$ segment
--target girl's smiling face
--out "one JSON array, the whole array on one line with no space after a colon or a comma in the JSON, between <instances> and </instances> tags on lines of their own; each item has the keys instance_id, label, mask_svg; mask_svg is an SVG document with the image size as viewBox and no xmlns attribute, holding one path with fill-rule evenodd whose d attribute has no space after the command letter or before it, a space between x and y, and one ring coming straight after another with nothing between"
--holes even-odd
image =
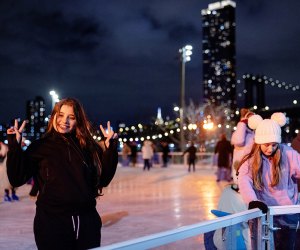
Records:
<instances>
[{"instance_id":1,"label":"girl's smiling face","mask_svg":"<svg viewBox=\"0 0 300 250\"><path fill-rule=\"evenodd\" d=\"M53 125L56 131L57 131L60 133L69 133L73 131L75 129L76 125L76 118L75 116L73 107L68 105L62 105L61 109L60 110L56 115L56 117L53 121Z\"/></svg>"}]
</instances>

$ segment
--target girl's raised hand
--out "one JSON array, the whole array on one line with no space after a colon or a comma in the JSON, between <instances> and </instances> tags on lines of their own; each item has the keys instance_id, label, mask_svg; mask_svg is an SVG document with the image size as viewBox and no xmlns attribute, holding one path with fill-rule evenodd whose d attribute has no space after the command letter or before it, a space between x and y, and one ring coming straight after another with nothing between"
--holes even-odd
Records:
<instances>
[{"instance_id":1,"label":"girl's raised hand","mask_svg":"<svg viewBox=\"0 0 300 250\"><path fill-rule=\"evenodd\" d=\"M14 134L16 135L16 139L19 144L20 142L22 137L22 133L25 127L26 124L26 120L25 122L24 120L19 128L18 121L19 120L15 119L14 124L14 126L13 126L8 129L7 130L7 134Z\"/></svg>"},{"instance_id":2,"label":"girl's raised hand","mask_svg":"<svg viewBox=\"0 0 300 250\"><path fill-rule=\"evenodd\" d=\"M109 146L109 140L113 138L113 139L117 137L117 136L116 132L115 134L110 125L110 121L108 121L107 124L107 129L105 130L102 125L100 125L100 129L104 137L106 137L105 143L108 148Z\"/></svg>"}]
</instances>

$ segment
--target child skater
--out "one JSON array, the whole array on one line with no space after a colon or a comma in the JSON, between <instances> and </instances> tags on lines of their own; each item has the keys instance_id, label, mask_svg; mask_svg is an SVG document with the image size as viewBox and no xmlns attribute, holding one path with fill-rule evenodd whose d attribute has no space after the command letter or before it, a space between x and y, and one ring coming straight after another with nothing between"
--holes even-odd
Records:
<instances>
[{"instance_id":1,"label":"child skater","mask_svg":"<svg viewBox=\"0 0 300 250\"><path fill-rule=\"evenodd\" d=\"M294 205L298 204L298 191L296 178L300 178L300 155L290 147L281 143L281 127L285 125L286 121L286 116L282 113L274 113L270 119L263 119L258 115L254 115L249 118L249 127L255 130L254 143L250 153L243 158L239 166L238 173L238 182L241 194L245 202L249 205L249 209L256 208L260 208L265 214L270 206L275 206ZM278 216L274 217L274 226L282 228L274 233L275 249L299 249L299 245L296 244L296 231L299 224L299 218L298 214Z\"/></svg>"}]
</instances>

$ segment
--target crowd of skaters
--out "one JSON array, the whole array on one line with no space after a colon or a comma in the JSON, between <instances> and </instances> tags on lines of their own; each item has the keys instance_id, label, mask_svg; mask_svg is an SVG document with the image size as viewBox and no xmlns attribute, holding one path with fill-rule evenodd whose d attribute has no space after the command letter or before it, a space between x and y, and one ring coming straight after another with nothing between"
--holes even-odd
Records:
<instances>
[{"instance_id":1,"label":"crowd of skaters","mask_svg":"<svg viewBox=\"0 0 300 250\"><path fill-rule=\"evenodd\" d=\"M155 145L152 141L148 140L145 140L141 148L141 154L143 162L143 170L150 170L153 165L156 164L160 164L160 160L157 153L162 151L162 158L161 167L167 167L168 165L169 160L170 156L170 150L169 143L165 141L161 141L159 146ZM138 154L138 147L136 142L131 142L129 143L123 143L121 151L121 165L125 167L130 166L135 167L137 166Z\"/></svg>"},{"instance_id":2,"label":"crowd of skaters","mask_svg":"<svg viewBox=\"0 0 300 250\"><path fill-rule=\"evenodd\" d=\"M163 168L168 167L171 157L171 151L169 143L166 141L160 141L158 146L150 140L145 140L142 145L140 150L143 163L143 170L150 170L153 165L157 165ZM135 167L137 163L137 155L138 151L136 142L132 142L130 143L123 143L121 151L121 165L124 167L130 166ZM202 144L199 149L195 146L194 142L190 142L187 148L182 153L181 157L185 157L187 155L188 172L195 171L195 166L197 158L197 152L206 152ZM161 157L157 154L160 153Z\"/></svg>"}]
</instances>

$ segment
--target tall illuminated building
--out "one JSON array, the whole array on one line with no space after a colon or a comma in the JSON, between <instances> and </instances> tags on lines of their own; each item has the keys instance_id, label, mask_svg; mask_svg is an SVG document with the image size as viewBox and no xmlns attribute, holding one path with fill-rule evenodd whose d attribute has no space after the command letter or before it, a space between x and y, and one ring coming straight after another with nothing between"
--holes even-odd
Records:
<instances>
[{"instance_id":1,"label":"tall illuminated building","mask_svg":"<svg viewBox=\"0 0 300 250\"><path fill-rule=\"evenodd\" d=\"M236 109L236 64L235 41L235 9L236 5L234 1L227 0L213 3L208 5L208 8L202 10L203 39L202 44L203 52L203 77L204 99L206 102L210 102L217 105L223 105L232 109Z\"/></svg>"},{"instance_id":2,"label":"tall illuminated building","mask_svg":"<svg viewBox=\"0 0 300 250\"><path fill-rule=\"evenodd\" d=\"M162 125L164 123L161 112L161 108L159 106L157 113L157 117L155 123L157 125Z\"/></svg>"},{"instance_id":3,"label":"tall illuminated building","mask_svg":"<svg viewBox=\"0 0 300 250\"><path fill-rule=\"evenodd\" d=\"M45 102L43 98L39 96L38 96L33 100L31 100L27 101L27 103L26 107L28 124L26 126L26 137L29 139L37 139L41 137L44 133L46 129L47 124L46 121L45 106Z\"/></svg>"}]
</instances>

